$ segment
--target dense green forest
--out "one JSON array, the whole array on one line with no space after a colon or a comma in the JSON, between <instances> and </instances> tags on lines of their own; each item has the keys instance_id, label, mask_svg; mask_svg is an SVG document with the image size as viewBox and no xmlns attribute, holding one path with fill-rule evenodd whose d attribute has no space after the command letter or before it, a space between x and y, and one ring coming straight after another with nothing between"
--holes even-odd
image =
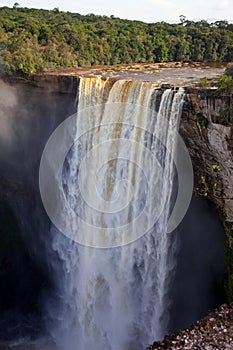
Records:
<instances>
[{"instance_id":1,"label":"dense green forest","mask_svg":"<svg viewBox=\"0 0 233 350\"><path fill-rule=\"evenodd\" d=\"M56 68L89 65L99 65L127 63L177 61L184 61L188 62L197 61L203 62L212 61L233 61L233 25L225 21L219 21L211 24L205 21L193 22L180 15L180 24L169 24L164 22L154 23L145 23L138 21L125 20L114 17L98 16L93 14L83 15L67 12L60 12L57 7L51 11L45 10L22 8L16 3L13 8L4 7L0 8L0 71L5 72L27 73L50 70Z\"/></svg>"}]
</instances>

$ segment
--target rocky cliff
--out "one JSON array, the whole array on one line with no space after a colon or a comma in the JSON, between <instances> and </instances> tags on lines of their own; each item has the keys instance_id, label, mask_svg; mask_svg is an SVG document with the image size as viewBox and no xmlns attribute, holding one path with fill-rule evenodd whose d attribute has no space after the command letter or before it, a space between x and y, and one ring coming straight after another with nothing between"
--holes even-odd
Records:
<instances>
[{"instance_id":1,"label":"rocky cliff","mask_svg":"<svg viewBox=\"0 0 233 350\"><path fill-rule=\"evenodd\" d=\"M232 232L233 222L233 107L232 103L233 99L232 95L220 92L216 89L204 89L187 87L185 101L180 126L180 133L183 138L188 149L192 160L196 182L195 189L196 194L206 197L217 206L220 217L225 227L228 241L228 245L226 256L229 272L229 279L226 286L229 300L233 301L233 236ZM7 78L7 82L26 85L28 90L32 86L36 87L38 92L45 93L60 94L68 96L75 96L77 92L79 81L78 72L65 72L59 75L57 71L50 74L36 74L23 79L15 78ZM98 67L97 71L90 69L79 72L82 76L86 74L92 76L101 73L105 78L114 73L113 78L118 80L121 68L113 72L108 70L103 71ZM165 68L155 66L149 75L144 74L142 80L147 80L151 76L158 73L163 74L160 70ZM139 67L131 67L127 70L127 74L134 72ZM174 81L172 85L168 84L161 85L163 89L174 85L178 81ZM141 75L133 77L133 75L128 78L141 79ZM185 67L180 67L179 75L181 71ZM185 72L184 76L188 75L186 70ZM178 70L174 68L172 72ZM124 74L122 78L127 78Z\"/></svg>"},{"instance_id":2,"label":"rocky cliff","mask_svg":"<svg viewBox=\"0 0 233 350\"><path fill-rule=\"evenodd\" d=\"M227 248L226 257L228 269L228 280L226 284L228 298L231 302L233 298L233 114L232 95L209 89L189 89L187 91L180 127L180 132L188 148L192 160L196 182L195 187L196 194L206 197L216 205L218 209L219 215L224 225L227 236Z\"/></svg>"},{"instance_id":3,"label":"rocky cliff","mask_svg":"<svg viewBox=\"0 0 233 350\"><path fill-rule=\"evenodd\" d=\"M232 95L223 94L211 89L200 89L187 87L183 113L181 118L180 133L187 146L192 159L195 176L195 191L198 196L206 197L215 204L218 209L219 215L225 227L228 243L226 254L226 258L228 269L228 278L226 282L226 289L229 300L233 300L233 239L232 235L233 217L233 118ZM19 80L6 78L7 82L13 85L24 86L25 91L19 99L22 106L27 106L28 112L26 119L24 115L25 111L23 107L18 113L21 121L17 127L18 136L14 143L20 146L17 149L19 161L23 164L20 173L9 171L6 167L6 171L1 173L0 189L4 191L6 199L10 202L13 197L17 207L22 199L19 190L23 181L30 187L35 185L33 181L38 171L40 156L38 146L41 153L49 135L62 120L74 112L74 103L79 81L77 76L42 75ZM22 140L19 135L26 130L23 128L22 119L26 122L27 128L35 131L26 145L21 145ZM25 154L25 149L30 150L33 159L24 164ZM39 228L34 228L36 220L32 212L31 218L38 242L39 238ZM37 208L37 202L33 197L27 206ZM14 178L17 178L17 188L12 188L8 185L13 182ZM36 87L35 92L30 91L32 86ZM26 257L27 265L31 257ZM36 102L41 99L40 107ZM30 161L34 163L31 166L27 165ZM32 273L37 270L32 266ZM14 239L13 244L17 246Z\"/></svg>"}]
</instances>

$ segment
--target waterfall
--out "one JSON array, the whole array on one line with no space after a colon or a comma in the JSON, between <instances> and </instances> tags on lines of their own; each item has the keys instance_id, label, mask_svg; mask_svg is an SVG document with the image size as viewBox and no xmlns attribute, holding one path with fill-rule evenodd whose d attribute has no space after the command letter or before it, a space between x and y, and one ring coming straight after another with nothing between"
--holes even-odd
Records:
<instances>
[{"instance_id":1,"label":"waterfall","mask_svg":"<svg viewBox=\"0 0 233 350\"><path fill-rule=\"evenodd\" d=\"M169 288L175 266L176 243L175 235L166 231L176 192L175 184L176 172L173 160L177 141L177 131L183 100L183 91L170 89L163 91L152 83L98 78L81 78L78 95L78 109L75 127L77 138L67 154L62 173L62 185L68 203L78 218L77 221L66 223L74 230L77 237L72 240L56 232L56 227L51 228L54 232L53 248L62 263L62 271L56 271L55 275L62 306L59 310L55 304L51 312L58 322L52 332L61 350L85 350L90 349L103 350L137 350L145 348L148 344L164 336L169 318Z\"/></svg>"}]
</instances>

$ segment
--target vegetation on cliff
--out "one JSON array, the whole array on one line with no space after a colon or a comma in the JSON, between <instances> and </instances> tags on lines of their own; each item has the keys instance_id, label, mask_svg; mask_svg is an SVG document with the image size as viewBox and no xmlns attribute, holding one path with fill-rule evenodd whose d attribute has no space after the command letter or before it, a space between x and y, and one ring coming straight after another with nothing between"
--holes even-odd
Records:
<instances>
[{"instance_id":1,"label":"vegetation on cliff","mask_svg":"<svg viewBox=\"0 0 233 350\"><path fill-rule=\"evenodd\" d=\"M233 66L229 66L225 71L225 74L220 77L218 81L218 88L223 91L227 92L230 94L232 94L233 92ZM233 121L231 120L232 114L232 106L229 106L230 110L231 108L230 115L230 121Z\"/></svg>"},{"instance_id":2,"label":"vegetation on cliff","mask_svg":"<svg viewBox=\"0 0 233 350\"><path fill-rule=\"evenodd\" d=\"M22 8L16 3L13 8L4 7L0 8L0 69L4 72L12 72L29 73L48 70L61 67L73 67L83 65L101 65L142 62L185 61L189 62L196 61L206 62L211 61L233 61L233 25L221 20L211 24L205 21L193 22L182 16L179 24L157 23L145 23L138 21L123 20L115 17L99 16L91 14L85 16L68 12L60 12L58 8L50 11L45 10Z\"/></svg>"}]
</instances>

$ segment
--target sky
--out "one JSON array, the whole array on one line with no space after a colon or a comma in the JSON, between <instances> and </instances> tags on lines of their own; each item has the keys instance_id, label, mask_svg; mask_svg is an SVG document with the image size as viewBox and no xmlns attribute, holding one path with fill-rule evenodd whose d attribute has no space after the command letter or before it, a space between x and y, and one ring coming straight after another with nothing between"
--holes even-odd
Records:
<instances>
[{"instance_id":1,"label":"sky","mask_svg":"<svg viewBox=\"0 0 233 350\"><path fill-rule=\"evenodd\" d=\"M30 0L18 0L13 1L7 0L6 1L0 0L0 7L5 6L12 7L16 1L22 7L28 7L50 9L57 7L61 10L85 14L91 13L110 16L111 15L122 18L142 20L147 22L166 21L179 21L179 16L184 15L189 20L196 20L201 19L213 21L220 20L224 20L233 21L233 0L116 0L65 0L38 0L34 1Z\"/></svg>"}]
</instances>

